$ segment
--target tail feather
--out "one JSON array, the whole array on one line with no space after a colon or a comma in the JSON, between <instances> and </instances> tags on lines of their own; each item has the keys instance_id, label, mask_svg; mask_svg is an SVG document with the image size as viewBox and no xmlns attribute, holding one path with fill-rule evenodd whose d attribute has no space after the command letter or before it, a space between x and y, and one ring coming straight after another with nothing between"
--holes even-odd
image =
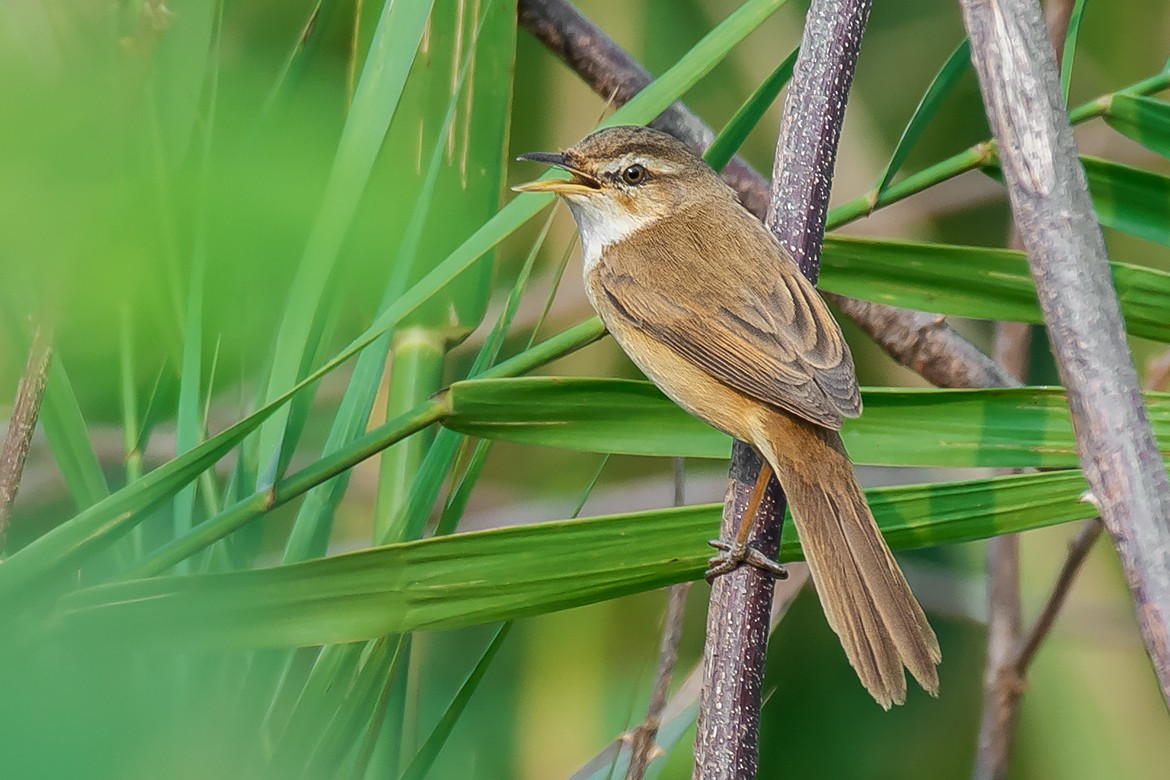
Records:
<instances>
[{"instance_id":1,"label":"tail feather","mask_svg":"<svg viewBox=\"0 0 1170 780\"><path fill-rule=\"evenodd\" d=\"M769 450L763 452L784 487L800 541L828 622L839 637L848 658L867 690L885 708L905 701L906 685L902 667L906 667L925 690L936 696L938 688L937 668L942 656L937 639L877 527L837 433L785 416L784 423L768 432Z\"/></svg>"}]
</instances>

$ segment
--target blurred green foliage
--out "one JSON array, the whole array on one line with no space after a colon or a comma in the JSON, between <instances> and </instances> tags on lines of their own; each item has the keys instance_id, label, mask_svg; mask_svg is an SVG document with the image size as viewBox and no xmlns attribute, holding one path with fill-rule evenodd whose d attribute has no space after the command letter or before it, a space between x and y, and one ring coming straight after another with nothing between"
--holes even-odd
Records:
<instances>
[{"instance_id":1,"label":"blurred green foliage","mask_svg":"<svg viewBox=\"0 0 1170 780\"><path fill-rule=\"evenodd\" d=\"M330 556L382 540L389 505L424 516L433 504L468 529L571 516L585 490L585 516L667 506L671 490L667 460L616 455L598 467L598 454L496 441L478 446L449 429L400 441L401 468L379 474L376 460L358 465L332 495L303 500L310 474L337 479L329 453L352 454L364 429L420 407L436 389L496 360L489 335L510 292L523 293L498 357L525 354L524 372L637 377L612 342L537 357L525 347L589 316L571 259L563 288L555 283L573 228L561 213L545 240L527 220L543 206L522 202L483 239L486 246L402 317L378 318L405 290L448 259L513 199L501 185L535 173L507 167L515 152L569 146L605 116L607 105L521 29L507 0L435 0L416 53L407 20L428 10L417 0L237 0L52 0L0 4L0 345L0 388L17 386L32 320L54 325L57 364L0 569L4 693L0 711L0 764L8 777L264 777L399 776L422 751L434 777L565 777L639 719L650 686L664 598L634 577L601 578L624 597L553 613L574 589L542 555L567 550L573 535L515 534L541 543L513 551L519 575L536 571L552 592L494 648L494 624L369 640L345 620L365 607L376 623L390 604L297 575L330 567L362 577L366 559L385 566L383 551L246 575L330 544ZM810 593L801 595L771 643L762 730L762 776L939 778L967 775L974 754L984 650L980 548L975 544L915 552L904 559L944 644L941 699L917 695L895 713L882 713L857 684ZM1161 777L1170 758L1165 707L1152 680L1113 555L1102 544L1030 676L1014 758L1017 777ZM935 170L930 196L909 197L844 230L911 242L917 263L892 282L877 242L827 270L854 294L961 314L1035 317L1018 256L935 246L1004 247L1009 225L1004 199L988 176L941 164L988 136L970 69L958 75L901 164L891 192L916 172ZM721 128L799 40L805 3L731 0L582 0L579 7L659 77L691 56L685 100L713 126ZM1167 219L1166 102L1126 96L1105 123L1087 121L1077 137L1104 185L1095 192L1123 289L1134 334L1163 341ZM919 1L875 4L851 97L833 195L842 215L879 182L920 98L964 34L957 6ZM1133 0L1091 6L1077 45L1072 106L1161 72L1169 9ZM266 434L286 447L279 463L251 436L191 485L141 492L166 461L251 414L362 335L379 345L364 372L345 364L308 388ZM225 632L228 611L246 639L237 651L147 650L141 636L112 622L88 634L61 606L129 592L187 598L174 635ZM198 542L187 575L67 594L78 587L119 582L174 540L178 490L185 489L196 532L219 520L266 518L224 540ZM74 550L107 533L113 545L54 562L49 532L100 500L108 488L138 499L131 514L102 515ZM1054 527L1025 537L1024 601L1030 609L1045 593L1069 531ZM249 625L296 632L309 612L350 641L327 649L254 647L247 640ZM917 382L860 338L852 338L864 384ZM770 171L780 113L775 106L748 136L740 152L761 171ZM705 586L694 588L679 668L701 658ZM721 466L689 464L690 503L721 498ZM384 124L353 122L359 84L381 78ZM662 777L689 777L689 732L652 769ZM422 335L434 354L408 364L398 324ZM348 132L370 161L349 171L338 163ZM670 566L702 550L656 534ZM201 595L244 580L261 584L219 604ZM1003 436L1003 410L963 417ZM309 519L305 546L289 543L295 513ZM1134 338L1138 366L1165 345ZM913 471L909 481L954 480L955 472ZM515 280L535 248L533 279L523 290ZM990 329L975 320L962 326L986 347ZM1034 378L1052 374L1039 337ZM296 490L252 493L269 476ZM461 428L490 436L486 412ZM664 455L674 417L660 408ZM472 497L466 511L453 497L461 481ZM295 330L304 339L285 349L277 335ZM705 36L736 12L715 44Z\"/></svg>"}]
</instances>

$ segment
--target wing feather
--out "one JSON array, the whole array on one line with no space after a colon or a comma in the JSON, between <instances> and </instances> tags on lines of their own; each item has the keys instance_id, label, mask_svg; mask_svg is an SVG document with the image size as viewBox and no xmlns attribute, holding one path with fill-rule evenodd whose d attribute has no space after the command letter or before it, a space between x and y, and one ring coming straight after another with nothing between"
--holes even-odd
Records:
<instances>
[{"instance_id":1,"label":"wing feather","mask_svg":"<svg viewBox=\"0 0 1170 780\"><path fill-rule=\"evenodd\" d=\"M767 230L745 211L726 221L711 220L708 209L671 215L683 246L661 241L659 230L639 230L607 249L594 272L615 313L663 343L719 381L761 401L779 407L826 427L841 428L842 417L856 417L862 409L853 362L840 330L821 297ZM734 258L734 262L712 262L712 257Z\"/></svg>"}]
</instances>

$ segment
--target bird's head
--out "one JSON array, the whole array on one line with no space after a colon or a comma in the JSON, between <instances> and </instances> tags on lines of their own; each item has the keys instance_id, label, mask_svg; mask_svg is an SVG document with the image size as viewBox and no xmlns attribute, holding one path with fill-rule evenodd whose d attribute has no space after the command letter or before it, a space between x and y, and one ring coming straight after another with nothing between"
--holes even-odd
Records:
<instances>
[{"instance_id":1,"label":"bird's head","mask_svg":"<svg viewBox=\"0 0 1170 780\"><path fill-rule=\"evenodd\" d=\"M519 160L544 163L568 171L569 179L542 179L515 186L514 190L522 192L550 192L562 197L570 208L581 232L586 251L602 248L712 195L730 196L730 191L707 164L680 141L664 133L642 126L616 126L599 130L563 152L537 152L520 155Z\"/></svg>"}]
</instances>

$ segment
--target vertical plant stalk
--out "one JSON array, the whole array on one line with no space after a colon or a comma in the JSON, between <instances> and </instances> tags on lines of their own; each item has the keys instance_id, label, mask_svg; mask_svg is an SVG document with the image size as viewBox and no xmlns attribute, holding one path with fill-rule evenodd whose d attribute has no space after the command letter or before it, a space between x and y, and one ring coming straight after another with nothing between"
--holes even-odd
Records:
<instances>
[{"instance_id":1,"label":"vertical plant stalk","mask_svg":"<svg viewBox=\"0 0 1170 780\"><path fill-rule=\"evenodd\" d=\"M960 0L972 47L972 55L990 125L996 138L1015 221L1025 247L1060 376L1065 387L1077 437L1079 459L1121 561L1135 603L1143 636L1165 697L1170 700L1170 498L1170 484L1151 431L1125 335L1116 293L1111 281L1103 237L1093 209L1062 94L1059 73L1038 4L1025 0Z\"/></svg>"},{"instance_id":2,"label":"vertical plant stalk","mask_svg":"<svg viewBox=\"0 0 1170 780\"><path fill-rule=\"evenodd\" d=\"M1017 674L1013 663L1021 632L1019 565L1019 538L1013 534L990 539L987 550L988 626L987 662L983 684L984 697L978 737L975 778L999 778L1005 776L1014 736L1018 700L1022 692L1022 678Z\"/></svg>"},{"instance_id":3,"label":"vertical plant stalk","mask_svg":"<svg viewBox=\"0 0 1170 780\"><path fill-rule=\"evenodd\" d=\"M789 250L802 272L814 285L819 275L819 261L838 142L861 40L870 9L870 0L813 0L806 20L801 47L785 102L775 160L767 224L779 242ZM703 684L695 744L695 778L755 778L758 766L758 738L762 683L773 587L772 575L746 565L713 581L708 612ZM734 442L721 534L726 539L735 535L760 468L760 459L748 444ZM775 558L785 507L784 497L773 476L758 512L755 546L770 557Z\"/></svg>"},{"instance_id":4,"label":"vertical plant stalk","mask_svg":"<svg viewBox=\"0 0 1170 780\"><path fill-rule=\"evenodd\" d=\"M763 673L766 656L770 612L774 581L770 574L745 566L714 579L709 600L701 691L694 749L695 763L693 777L706 780L756 777L758 766L758 737ZM737 441L733 446L728 485L725 496L721 535L734 535L750 499L761 462L750 448ZM775 559L785 504L784 496L773 477L760 501L752 544L763 553Z\"/></svg>"},{"instance_id":5,"label":"vertical plant stalk","mask_svg":"<svg viewBox=\"0 0 1170 780\"><path fill-rule=\"evenodd\" d=\"M642 780L650 763L660 752L656 740L666 705L670 684L677 661L685 616L687 598L691 583L685 582L668 588L668 604L665 618L659 659L646 716L640 724L628 733L630 744L630 761L626 774L626 780ZM674 507L685 506L685 479L684 462L682 458L673 458Z\"/></svg>"},{"instance_id":6,"label":"vertical plant stalk","mask_svg":"<svg viewBox=\"0 0 1170 780\"><path fill-rule=\"evenodd\" d=\"M49 362L52 352L52 334L45 325L35 325L25 370L19 383L3 446L0 450L0 552L2 552L10 520L12 505L18 491L44 393Z\"/></svg>"},{"instance_id":7,"label":"vertical plant stalk","mask_svg":"<svg viewBox=\"0 0 1170 780\"><path fill-rule=\"evenodd\" d=\"M944 317L826 293L824 297L855 322L892 357L938 387L991 387L1018 384L987 356L949 326ZM652 80L649 72L566 0L518 0L519 23L578 74L600 96L621 105ZM723 179L739 193L742 203L757 217L765 219L770 186L763 176L739 157L734 157L721 173ZM698 152L704 151L715 133L679 101L654 120L653 126L682 140ZM872 206L868 198L862 198L846 221L864 215ZM967 160L963 171L976 166L984 155L976 155Z\"/></svg>"},{"instance_id":8,"label":"vertical plant stalk","mask_svg":"<svg viewBox=\"0 0 1170 780\"><path fill-rule=\"evenodd\" d=\"M1018 577L1007 577L998 585L993 581L990 586L993 600L998 587L1000 600L1006 600L1006 594L1017 598L1015 611L1001 609L999 615L991 613L989 623L989 663L985 678L985 697L973 777L979 780L1006 777L1013 739L1018 702L1026 686L1026 675L1029 667L1044 640L1051 631L1075 580L1092 547L1102 530L1100 518L1085 522L1072 542L1055 583L1038 617L1025 635L1021 635L1018 602ZM1009 563L1018 564L1018 558L1009 554L989 559L988 576L1002 574ZM1013 634L1003 629L1014 614ZM995 623L997 618L1002 625L998 630ZM1016 536L998 537L1015 540ZM998 560L996 567L990 564ZM1017 568L1011 572L1018 575Z\"/></svg>"},{"instance_id":9,"label":"vertical plant stalk","mask_svg":"<svg viewBox=\"0 0 1170 780\"><path fill-rule=\"evenodd\" d=\"M987 658L983 684L983 703L977 744L978 748L974 776L978 778L1004 777L1015 731L1017 704L1022 691L1022 679L1016 672L1014 662L1022 631L1019 567L1019 538L1014 533L991 538L987 547L987 572L988 626ZM995 360L1013 377L1026 378L1031 340L1031 324L999 321L996 325ZM1012 244L1018 244L1018 238L1013 227Z\"/></svg>"},{"instance_id":10,"label":"vertical plant stalk","mask_svg":"<svg viewBox=\"0 0 1170 780\"><path fill-rule=\"evenodd\" d=\"M1023 669L1016 664L1022 629L1020 590L1020 545L1018 535L1010 534L989 539L987 549L988 615L987 660L983 684L983 706L980 722L974 778L1006 778L1015 733L1017 708L1023 689ZM1022 381L1027 381L1033 329L1031 324L1015 322L997 322L994 358L1008 373ZM1070 19L1074 4L1073 0L1047 0L1045 14L1049 39L1058 62L1062 60ZM1020 249L1020 236L1013 222L1009 244Z\"/></svg>"},{"instance_id":11,"label":"vertical plant stalk","mask_svg":"<svg viewBox=\"0 0 1170 780\"><path fill-rule=\"evenodd\" d=\"M661 754L656 738L662 722L662 715L667 703L669 686L678 657L678 651L681 640L687 598L691 583L685 582L667 588L668 603L657 671L646 715L638 726L628 733L630 744L630 761L626 774L626 780L642 780L650 763Z\"/></svg>"},{"instance_id":12,"label":"vertical plant stalk","mask_svg":"<svg viewBox=\"0 0 1170 780\"><path fill-rule=\"evenodd\" d=\"M671 727L680 731L679 721L685 719L688 723L696 717L688 711L697 705L702 685L703 667L701 659L686 674L673 696L665 704L659 717L664 728ZM796 562L787 567L789 575L787 579L777 582L774 594L768 634L773 633L809 579L809 571L805 562ZM620 766L620 759L629 741L627 732L616 738L569 776L569 780L585 780L610 771L613 766Z\"/></svg>"},{"instance_id":13,"label":"vertical plant stalk","mask_svg":"<svg viewBox=\"0 0 1170 780\"><path fill-rule=\"evenodd\" d=\"M440 389L445 352L444 337L435 329L416 327L396 332L389 362L388 393L386 419L391 420L423 403ZM404 533L411 486L433 437L420 433L397 443L380 455L379 483L372 537L375 541L392 537L401 538Z\"/></svg>"}]
</instances>

